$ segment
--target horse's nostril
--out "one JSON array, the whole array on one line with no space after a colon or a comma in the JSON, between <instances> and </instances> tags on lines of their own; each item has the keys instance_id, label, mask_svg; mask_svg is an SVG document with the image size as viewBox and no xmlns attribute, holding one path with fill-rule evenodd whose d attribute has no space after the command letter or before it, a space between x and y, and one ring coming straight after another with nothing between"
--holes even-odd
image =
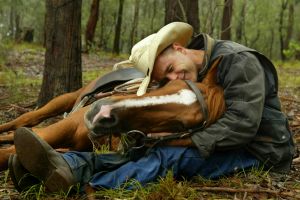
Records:
<instances>
[{"instance_id":1,"label":"horse's nostril","mask_svg":"<svg viewBox=\"0 0 300 200\"><path fill-rule=\"evenodd\" d=\"M105 128L109 128L114 126L118 123L118 119L116 115L112 113L111 113L110 117L105 117L100 119L99 121L99 125L105 127Z\"/></svg>"}]
</instances>

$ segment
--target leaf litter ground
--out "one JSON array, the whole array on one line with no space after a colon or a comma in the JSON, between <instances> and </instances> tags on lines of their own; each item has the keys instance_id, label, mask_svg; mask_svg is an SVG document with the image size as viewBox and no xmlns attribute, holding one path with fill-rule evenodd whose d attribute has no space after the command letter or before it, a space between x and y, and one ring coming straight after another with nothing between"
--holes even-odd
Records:
<instances>
[{"instance_id":1,"label":"leaf litter ground","mask_svg":"<svg viewBox=\"0 0 300 200\"><path fill-rule=\"evenodd\" d=\"M300 199L300 159L299 155L300 137L300 86L296 83L290 81L287 85L284 77L297 77L300 73L300 61L297 67L291 68L287 70L283 67L278 68L280 82L283 86L280 87L279 95L281 100L283 110L288 117L291 129L294 133L294 138L297 148L291 172L288 176L281 176L276 174L260 172L256 171L248 173L242 173L216 181L204 180L198 177L191 182L184 181L178 182L171 178L162 179L156 184L136 192L129 193L122 191L114 191L108 190L102 191L93 196L74 195L70 197L63 197L67 199L97 198L114 199L202 199ZM31 48L27 49L13 50L9 53L5 63L0 69L0 77L5 77L0 82L0 124L9 121L24 113L34 109L41 82L44 60L44 51L38 50ZM108 72L112 68L113 64L123 59L117 58L110 55L101 55L92 53L88 55L84 53L82 59L85 83L95 78L104 72ZM27 197L24 194L20 195L15 189L6 172L0 172L0 199L22 199ZM61 199L60 195L48 195L44 193L35 192L35 198L46 199ZM48 120L40 125L44 126L60 119L60 117ZM24 81L16 81L21 78Z\"/></svg>"}]
</instances>

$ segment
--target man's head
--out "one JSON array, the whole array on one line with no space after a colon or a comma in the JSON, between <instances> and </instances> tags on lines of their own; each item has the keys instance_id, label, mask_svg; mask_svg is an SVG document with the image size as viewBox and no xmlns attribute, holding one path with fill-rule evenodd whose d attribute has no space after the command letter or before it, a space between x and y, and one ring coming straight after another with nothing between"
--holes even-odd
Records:
<instances>
[{"instance_id":1,"label":"man's head","mask_svg":"<svg viewBox=\"0 0 300 200\"><path fill-rule=\"evenodd\" d=\"M156 57L152 73L152 80L159 81L166 78L169 80L173 80L177 79L197 81L197 75L200 67L201 67L203 55L204 51L199 51L188 49L177 43L173 43L161 53Z\"/></svg>"},{"instance_id":2,"label":"man's head","mask_svg":"<svg viewBox=\"0 0 300 200\"><path fill-rule=\"evenodd\" d=\"M150 81L155 61L158 55L162 52L169 46L174 44L178 44L184 48L188 43L191 38L193 33L193 29L191 25L181 22L173 22L161 28L158 32L151 35L145 38L132 47L130 59L117 64L113 68L117 68L120 66L133 66L145 74L145 78L142 82L137 92L137 96L143 95L145 93Z\"/></svg>"}]
</instances>

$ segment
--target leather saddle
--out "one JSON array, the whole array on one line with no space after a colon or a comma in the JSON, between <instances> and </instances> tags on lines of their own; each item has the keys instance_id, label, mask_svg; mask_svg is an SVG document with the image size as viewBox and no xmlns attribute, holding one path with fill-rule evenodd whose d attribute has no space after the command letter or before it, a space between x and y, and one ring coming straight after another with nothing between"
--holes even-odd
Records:
<instances>
[{"instance_id":1,"label":"leather saddle","mask_svg":"<svg viewBox=\"0 0 300 200\"><path fill-rule=\"evenodd\" d=\"M96 100L93 95L103 92L103 93L112 91L115 87L128 81L139 78L143 78L145 77L144 73L143 73L132 67L131 68L127 68L119 69L115 71L113 71L98 78L94 87L88 92L83 95L82 94L81 100L78 104L74 105L74 106L70 113L66 113L65 112L64 117L66 117L71 113L74 112L80 108L90 104L94 102Z\"/></svg>"},{"instance_id":2,"label":"leather saddle","mask_svg":"<svg viewBox=\"0 0 300 200\"><path fill-rule=\"evenodd\" d=\"M90 96L96 94L100 92L107 92L111 91L117 86L131 80L138 78L143 78L145 77L144 73L141 72L134 68L122 68L124 69L119 69L115 71L113 71L98 78L94 87L91 91L83 95L81 99L85 98L83 97Z\"/></svg>"}]
</instances>

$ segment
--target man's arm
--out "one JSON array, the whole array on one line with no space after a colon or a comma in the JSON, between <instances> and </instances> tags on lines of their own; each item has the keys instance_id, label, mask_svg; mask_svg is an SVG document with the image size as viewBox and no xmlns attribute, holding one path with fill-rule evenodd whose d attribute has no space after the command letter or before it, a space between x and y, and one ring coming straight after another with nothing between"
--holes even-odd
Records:
<instances>
[{"instance_id":1,"label":"man's arm","mask_svg":"<svg viewBox=\"0 0 300 200\"><path fill-rule=\"evenodd\" d=\"M218 79L221 85L224 89L224 94L226 105L226 110L223 116L215 123L205 129L205 130L193 133L191 139L202 155L202 156L207 157L217 149L230 149L243 147L252 140L255 136L259 126L263 109L265 92L264 77L264 72L261 65L254 55L244 52L244 53L225 56L218 67Z\"/></svg>"},{"instance_id":2,"label":"man's arm","mask_svg":"<svg viewBox=\"0 0 300 200\"><path fill-rule=\"evenodd\" d=\"M251 53L244 53L223 58L219 71L220 80L223 87L226 104L226 111L222 117L215 123L208 127L204 130L193 133L192 137L188 137L180 139L175 139L162 143L162 145L181 146L196 146L203 155L204 156L210 155L216 148L221 149L238 148L248 143L255 135L259 125L261 118L264 102L265 89L264 80L264 71L258 60ZM174 133L168 133L157 133L150 135L154 137L170 135ZM226 65L231 65L230 67L226 67Z\"/></svg>"}]
</instances>

